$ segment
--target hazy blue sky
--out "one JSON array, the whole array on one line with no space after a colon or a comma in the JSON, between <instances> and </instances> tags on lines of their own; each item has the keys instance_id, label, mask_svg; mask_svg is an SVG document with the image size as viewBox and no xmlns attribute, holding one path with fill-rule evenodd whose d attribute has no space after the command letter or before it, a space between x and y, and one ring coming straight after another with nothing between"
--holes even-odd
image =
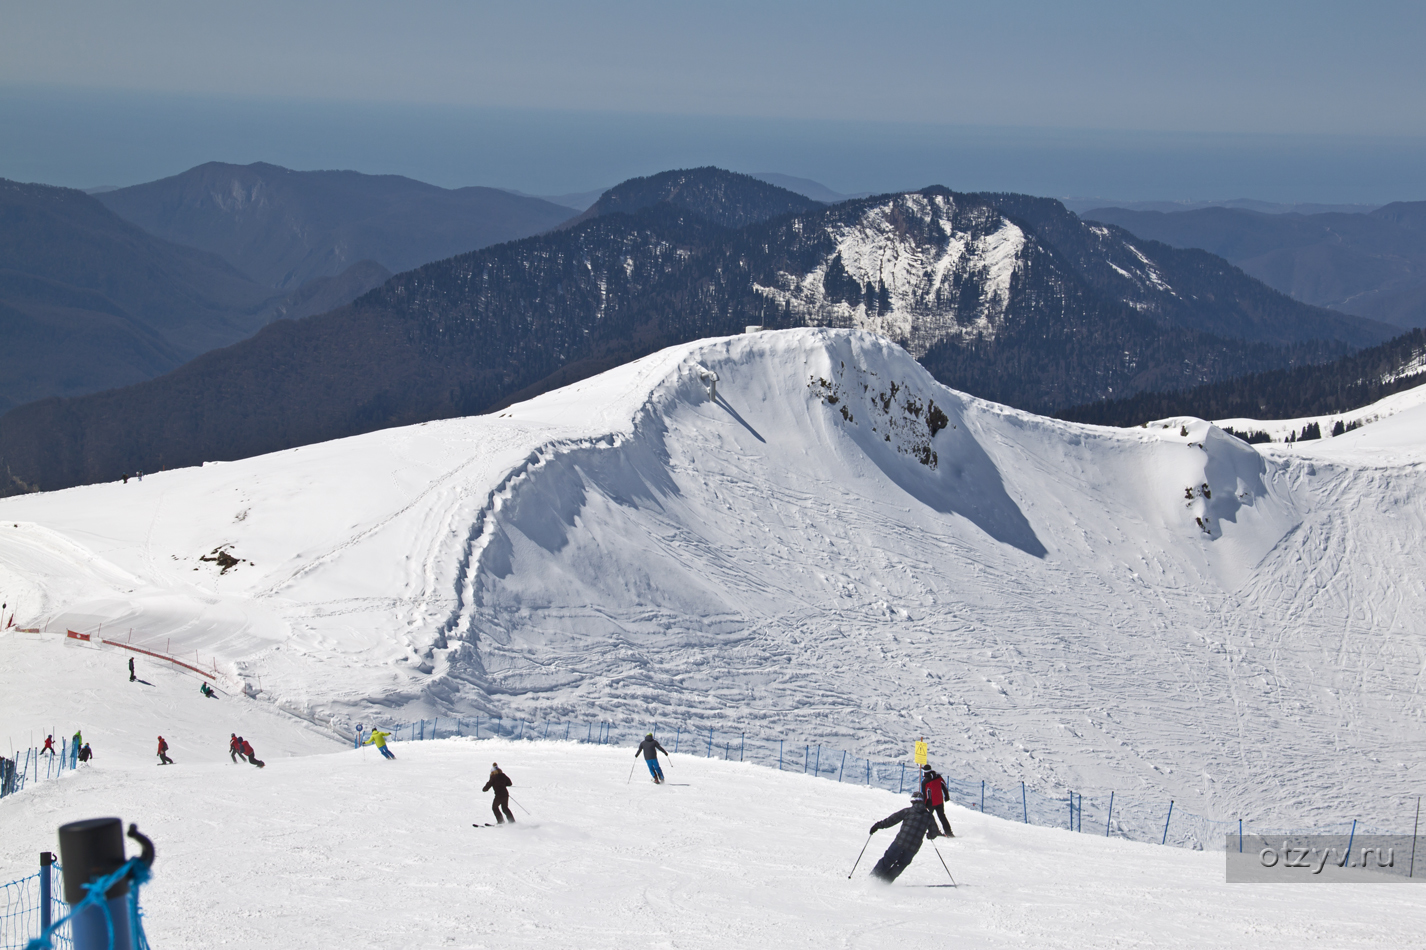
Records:
<instances>
[{"instance_id":1,"label":"hazy blue sky","mask_svg":"<svg viewBox=\"0 0 1426 950\"><path fill-rule=\"evenodd\" d=\"M124 184L169 174L208 159L397 172L447 184L494 184L541 192L580 190L673 165L712 163L805 175L847 192L928 184L1136 198L1251 197L1332 201L1426 198L1426 2L983 2L821 3L325 2L0 2L0 175L72 185Z\"/></svg>"}]
</instances>

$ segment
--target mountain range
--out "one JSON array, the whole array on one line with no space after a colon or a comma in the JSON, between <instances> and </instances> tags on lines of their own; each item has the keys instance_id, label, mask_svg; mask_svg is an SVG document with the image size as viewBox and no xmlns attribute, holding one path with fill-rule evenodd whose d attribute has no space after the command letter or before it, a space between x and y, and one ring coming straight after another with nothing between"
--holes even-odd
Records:
<instances>
[{"instance_id":1,"label":"mountain range","mask_svg":"<svg viewBox=\"0 0 1426 950\"><path fill-rule=\"evenodd\" d=\"M571 216L567 207L493 188L475 187L447 189L395 175L367 175L352 171L295 171L262 162L244 166L210 162L172 177L97 194L98 200L124 219L165 240L216 253L246 275L279 290L293 290L311 279L336 276L367 259L394 273L463 252L549 230Z\"/></svg>"},{"instance_id":2,"label":"mountain range","mask_svg":"<svg viewBox=\"0 0 1426 950\"><path fill-rule=\"evenodd\" d=\"M0 180L0 338L6 343L0 364L0 409L54 396L68 397L125 386L164 374L200 354L242 340L275 319L296 319L336 309L384 282L391 272L550 228L572 215L568 208L483 188L448 190L401 178L342 172L295 172L270 165L236 166L210 163L169 179L92 195L69 189Z\"/></svg>"},{"instance_id":3,"label":"mountain range","mask_svg":"<svg viewBox=\"0 0 1426 950\"><path fill-rule=\"evenodd\" d=\"M1085 219L1117 225L1141 238L1160 241L1176 247L1204 249L1223 258L1264 283L1304 302L1374 319L1405 328L1426 326L1426 202L1396 202L1365 213L1272 214L1243 208L1212 207L1178 212L1101 208L1084 212Z\"/></svg>"},{"instance_id":4,"label":"mountain range","mask_svg":"<svg viewBox=\"0 0 1426 950\"><path fill-rule=\"evenodd\" d=\"M743 175L706 167L635 179L607 191L592 209L562 229L438 261L398 275L343 308L299 321L281 320L241 344L210 353L157 380L113 392L33 404L0 418L0 459L8 468L7 492L116 478L124 472L242 457L400 424L484 412L681 341L741 331L745 325L847 327L872 330L904 346L942 381L977 395L1032 409L1054 409L1144 390L1177 389L1258 371L1324 361L1392 336L1389 326L1292 301L1212 255L1139 239L1116 227L1082 222L1053 200L1016 195L960 194L939 187L827 205Z\"/></svg>"}]
</instances>

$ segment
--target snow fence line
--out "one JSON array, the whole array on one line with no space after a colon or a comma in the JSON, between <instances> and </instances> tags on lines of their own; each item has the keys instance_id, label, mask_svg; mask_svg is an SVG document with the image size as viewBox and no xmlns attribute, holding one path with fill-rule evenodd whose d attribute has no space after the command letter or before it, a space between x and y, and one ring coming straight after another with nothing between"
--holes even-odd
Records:
<instances>
[{"instance_id":1,"label":"snow fence line","mask_svg":"<svg viewBox=\"0 0 1426 950\"><path fill-rule=\"evenodd\" d=\"M78 746L62 737L59 751L44 754L39 746L15 752L13 760L0 755L0 800L22 791L29 784L58 778L67 771L71 772L79 767Z\"/></svg>"},{"instance_id":2,"label":"snow fence line","mask_svg":"<svg viewBox=\"0 0 1426 950\"><path fill-rule=\"evenodd\" d=\"M938 768L950 788L949 802L986 814L1040 826L1198 850L1223 850L1230 839L1250 835L1346 834L1351 827L1359 834L1396 834L1353 818L1323 826L1285 826L1241 818L1218 820L1186 812L1170 801L1153 802L1128 800L1111 790L1089 798L1071 789L1060 795L1046 795L1023 782L1008 791L973 777L951 775ZM679 725L670 745L666 728L660 741L673 753L743 762L908 794L918 787L919 764L878 761L817 744L759 738ZM479 717L446 717L383 725L394 741L416 741L458 737L538 741L568 741L608 745L637 744L647 732L659 736L657 724L634 727L611 722L529 721ZM359 747L367 734L358 729L354 742Z\"/></svg>"},{"instance_id":3,"label":"snow fence line","mask_svg":"<svg viewBox=\"0 0 1426 950\"><path fill-rule=\"evenodd\" d=\"M23 950L31 940L39 936L55 920L61 919L70 910L61 898L62 890L61 865L57 862L46 862L45 857L41 859L41 869L35 874L1 885L0 892L0 950ZM67 922L51 935L51 942L57 950L66 950L73 947Z\"/></svg>"}]
</instances>

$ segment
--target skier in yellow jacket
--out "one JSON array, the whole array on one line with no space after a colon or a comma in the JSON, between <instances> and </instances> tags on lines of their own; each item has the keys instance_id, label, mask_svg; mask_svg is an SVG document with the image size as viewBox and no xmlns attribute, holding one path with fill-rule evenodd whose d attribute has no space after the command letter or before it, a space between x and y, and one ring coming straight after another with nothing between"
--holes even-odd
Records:
<instances>
[{"instance_id":1,"label":"skier in yellow jacket","mask_svg":"<svg viewBox=\"0 0 1426 950\"><path fill-rule=\"evenodd\" d=\"M363 744L365 745L374 744L384 757L388 759L394 760L394 754L387 748L386 739L392 734L381 731L379 728L373 728L371 735Z\"/></svg>"}]
</instances>

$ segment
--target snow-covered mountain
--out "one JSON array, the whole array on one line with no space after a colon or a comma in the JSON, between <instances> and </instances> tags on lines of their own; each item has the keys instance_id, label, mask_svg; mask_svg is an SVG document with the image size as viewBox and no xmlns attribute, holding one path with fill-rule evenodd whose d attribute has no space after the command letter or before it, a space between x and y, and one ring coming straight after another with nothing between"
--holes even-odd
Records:
<instances>
[{"instance_id":1,"label":"snow-covered mountain","mask_svg":"<svg viewBox=\"0 0 1426 950\"><path fill-rule=\"evenodd\" d=\"M1197 815L1311 822L1361 816L1396 822L1426 730L1415 680L1422 644L1425 472L1417 461L1421 407L1354 431L1360 451L1310 457L1304 445L1260 451L1197 419L1122 431L1061 423L972 398L941 386L903 349L863 331L805 329L722 338L674 347L496 414L393 429L251 459L0 501L0 582L22 625L111 630L217 659L229 682L319 722L473 712L677 722L813 739L884 755L915 733L936 735L945 766L1002 782L1171 797ZM1368 453L1377 426L1399 446Z\"/></svg>"}]
</instances>

